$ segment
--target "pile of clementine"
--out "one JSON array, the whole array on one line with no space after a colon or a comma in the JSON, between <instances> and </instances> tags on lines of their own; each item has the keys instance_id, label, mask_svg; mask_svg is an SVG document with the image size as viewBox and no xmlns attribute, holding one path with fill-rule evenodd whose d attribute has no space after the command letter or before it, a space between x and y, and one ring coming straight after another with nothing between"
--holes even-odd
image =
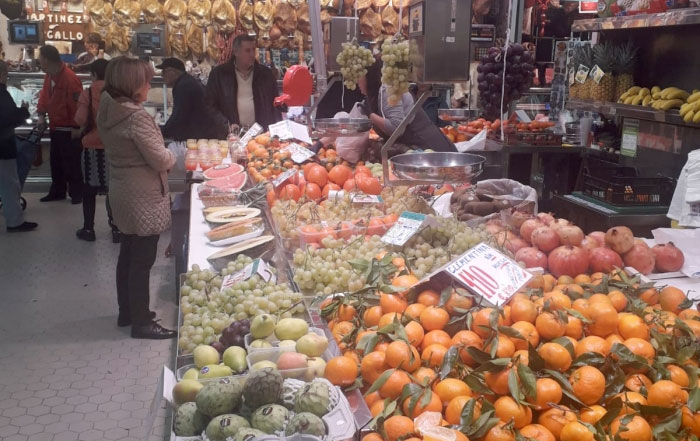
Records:
<instances>
[{"instance_id":1,"label":"pile of clementine","mask_svg":"<svg viewBox=\"0 0 700 441\"><path fill-rule=\"evenodd\" d=\"M698 369L700 350L700 314L679 288L642 285L619 272L555 278L550 275L537 276L502 308L481 307L466 291L454 288L415 286L419 279L409 274L393 278L394 292L378 292L378 301L343 303L326 317L329 328L344 355L329 360L324 376L335 385L361 388L377 431L366 435L363 441L401 441L422 439L432 441L511 441L529 439L541 441L590 441L594 439L647 441L656 440L697 440L700 435L700 395ZM442 436L420 431L414 419L427 412L438 412L441 425L449 428Z\"/></svg>"}]
</instances>

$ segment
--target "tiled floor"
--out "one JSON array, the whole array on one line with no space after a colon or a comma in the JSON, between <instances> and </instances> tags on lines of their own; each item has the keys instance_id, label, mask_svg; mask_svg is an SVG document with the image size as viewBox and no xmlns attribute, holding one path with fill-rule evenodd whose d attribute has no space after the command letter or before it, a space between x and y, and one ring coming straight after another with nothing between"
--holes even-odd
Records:
<instances>
[{"instance_id":1,"label":"tiled floor","mask_svg":"<svg viewBox=\"0 0 700 441\"><path fill-rule=\"evenodd\" d=\"M111 243L102 197L98 202L96 225L98 240L93 243L79 241L73 233L82 225L82 209L66 201L46 203L38 202L39 194L25 194L28 200L27 219L41 224L36 232L17 234L5 234L4 218L0 217L0 441L159 440L169 436L169 427L164 406L157 410L153 431L147 437L145 423L163 364L172 365L175 340L160 341L136 340L129 338L129 328L116 327L117 310L114 274L119 246ZM159 241L159 255L151 274L151 306L166 327L175 328L176 307L174 301L174 260L163 257L170 238L165 233Z\"/></svg>"}]
</instances>

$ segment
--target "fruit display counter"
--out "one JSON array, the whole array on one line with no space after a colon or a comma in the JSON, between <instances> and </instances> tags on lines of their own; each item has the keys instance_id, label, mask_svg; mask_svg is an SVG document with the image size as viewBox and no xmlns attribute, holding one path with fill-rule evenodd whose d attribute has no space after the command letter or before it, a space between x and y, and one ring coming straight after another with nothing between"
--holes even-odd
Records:
<instances>
[{"instance_id":1,"label":"fruit display counter","mask_svg":"<svg viewBox=\"0 0 700 441\"><path fill-rule=\"evenodd\" d=\"M190 270L181 276L177 371L173 392L173 440L236 440L301 438L311 441L373 441L556 440L631 439L640 441L691 439L700 435L700 377L700 315L688 293L674 285L681 273L697 265L695 255L662 240L648 245L624 225L604 231L585 231L568 220L519 208L527 193L493 195L474 186L431 188L374 188L372 166L324 165L313 157L304 165L284 167L292 173L265 167L245 171L259 180L218 199L225 184L214 179L192 187L188 245ZM435 195L452 202L447 213L436 205ZM483 260L474 258L475 249L482 250ZM250 154L265 155L253 145Z\"/></svg>"}]
</instances>

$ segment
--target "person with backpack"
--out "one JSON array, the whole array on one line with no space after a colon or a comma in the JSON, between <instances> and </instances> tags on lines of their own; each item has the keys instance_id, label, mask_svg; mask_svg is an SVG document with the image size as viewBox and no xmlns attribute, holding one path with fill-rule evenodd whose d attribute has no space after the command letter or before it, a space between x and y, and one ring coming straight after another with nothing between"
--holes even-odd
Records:
<instances>
[{"instance_id":1,"label":"person with backpack","mask_svg":"<svg viewBox=\"0 0 700 441\"><path fill-rule=\"evenodd\" d=\"M83 152L81 164L83 179L83 196L82 200L84 224L82 229L77 230L76 235L79 239L87 241L95 241L94 221L96 206L96 199L98 194L107 195L108 169L104 148L95 123L95 119L98 111L108 61L103 59L97 59L91 63L89 68L92 79L90 87L84 90L79 97L78 106L74 120L81 128L81 137ZM108 195L106 203L109 224L112 231L112 243L119 243L121 238L119 230L114 223Z\"/></svg>"}]
</instances>

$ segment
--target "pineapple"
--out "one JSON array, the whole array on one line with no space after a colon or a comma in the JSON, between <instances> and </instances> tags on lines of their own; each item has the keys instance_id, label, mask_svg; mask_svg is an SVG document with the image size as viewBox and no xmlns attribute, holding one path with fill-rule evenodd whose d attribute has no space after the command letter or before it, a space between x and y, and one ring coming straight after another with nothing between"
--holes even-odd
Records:
<instances>
[{"instance_id":1,"label":"pineapple","mask_svg":"<svg viewBox=\"0 0 700 441\"><path fill-rule=\"evenodd\" d=\"M581 47L575 47L574 49L572 58L573 64L574 76L578 68L579 64L580 64L583 57ZM569 94L570 98L580 98L580 90L582 85L575 81L569 88Z\"/></svg>"},{"instance_id":2,"label":"pineapple","mask_svg":"<svg viewBox=\"0 0 700 441\"><path fill-rule=\"evenodd\" d=\"M614 101L618 100L620 96L634 86L634 80L633 73L636 61L638 48L635 48L629 40L627 43L616 48L616 64L615 68L616 80L616 84L614 97Z\"/></svg>"},{"instance_id":3,"label":"pineapple","mask_svg":"<svg viewBox=\"0 0 700 441\"><path fill-rule=\"evenodd\" d=\"M580 64L582 64L592 70L593 64L593 54L592 49L590 45L587 44L580 47ZM583 99L591 99L591 88L593 84L592 78L588 77L584 83L579 85L578 98Z\"/></svg>"},{"instance_id":4,"label":"pineapple","mask_svg":"<svg viewBox=\"0 0 700 441\"><path fill-rule=\"evenodd\" d=\"M615 61L615 57L616 53L615 48L612 44L607 42L593 46L593 64L603 70L604 74L600 82L596 84L591 77L591 93L590 98L596 101L613 101L615 90L615 79L612 72Z\"/></svg>"}]
</instances>

